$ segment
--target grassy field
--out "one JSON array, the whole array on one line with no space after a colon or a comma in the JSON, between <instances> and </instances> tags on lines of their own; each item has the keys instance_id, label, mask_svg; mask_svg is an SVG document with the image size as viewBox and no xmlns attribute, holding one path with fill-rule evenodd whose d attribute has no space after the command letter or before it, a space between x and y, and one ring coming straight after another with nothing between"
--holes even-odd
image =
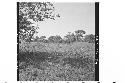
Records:
<instances>
[{"instance_id":1,"label":"grassy field","mask_svg":"<svg viewBox=\"0 0 125 83\"><path fill-rule=\"evenodd\" d=\"M95 58L95 44L91 43L83 42L75 42L71 44L47 43L38 42L34 42L28 43L24 42L24 43L19 44L19 52L18 56L19 60L19 81L94 81L95 79L95 66L94 62Z\"/></svg>"}]
</instances>

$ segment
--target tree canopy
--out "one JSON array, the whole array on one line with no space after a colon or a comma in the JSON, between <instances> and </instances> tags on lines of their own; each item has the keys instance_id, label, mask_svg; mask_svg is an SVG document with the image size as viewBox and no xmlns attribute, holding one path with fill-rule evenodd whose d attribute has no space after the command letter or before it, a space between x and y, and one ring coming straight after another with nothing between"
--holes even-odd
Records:
<instances>
[{"instance_id":1,"label":"tree canopy","mask_svg":"<svg viewBox=\"0 0 125 83\"><path fill-rule=\"evenodd\" d=\"M36 31L39 27L37 26L33 26L33 24L32 26L33 22L44 21L46 19L51 19L55 20L56 15L58 17L59 17L59 13L58 15L54 14L54 11L55 9L53 4L49 2L19 2L19 15L18 17L19 25L18 29L19 27L19 38L25 39L26 40L31 41L32 38L35 33L37 33L37 31Z\"/></svg>"},{"instance_id":2,"label":"tree canopy","mask_svg":"<svg viewBox=\"0 0 125 83\"><path fill-rule=\"evenodd\" d=\"M90 35L86 35L84 39L85 42L94 43L95 43L95 35L91 34Z\"/></svg>"},{"instance_id":3,"label":"tree canopy","mask_svg":"<svg viewBox=\"0 0 125 83\"><path fill-rule=\"evenodd\" d=\"M75 32L76 36L76 40L79 41L80 41L81 37L83 37L83 34L87 33L83 30L76 30Z\"/></svg>"},{"instance_id":4,"label":"tree canopy","mask_svg":"<svg viewBox=\"0 0 125 83\"><path fill-rule=\"evenodd\" d=\"M62 39L61 36L57 35L55 36L50 36L48 39L49 42L58 43L60 43Z\"/></svg>"}]
</instances>

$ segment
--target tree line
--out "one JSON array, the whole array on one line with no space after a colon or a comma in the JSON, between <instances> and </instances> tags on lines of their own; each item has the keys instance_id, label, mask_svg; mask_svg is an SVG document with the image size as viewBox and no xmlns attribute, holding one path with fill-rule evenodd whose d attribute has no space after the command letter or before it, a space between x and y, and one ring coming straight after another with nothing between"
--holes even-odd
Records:
<instances>
[{"instance_id":1,"label":"tree line","mask_svg":"<svg viewBox=\"0 0 125 83\"><path fill-rule=\"evenodd\" d=\"M86 35L84 37L85 31L81 30L77 30L76 32L75 30L75 33L68 32L68 34L65 34L67 35L62 38L60 35L52 36L49 37L47 39L46 36L42 36L38 37L39 36L33 37L31 41L33 42L37 42L50 43L67 43L80 42L84 42L95 43L95 35L92 34Z\"/></svg>"}]
</instances>

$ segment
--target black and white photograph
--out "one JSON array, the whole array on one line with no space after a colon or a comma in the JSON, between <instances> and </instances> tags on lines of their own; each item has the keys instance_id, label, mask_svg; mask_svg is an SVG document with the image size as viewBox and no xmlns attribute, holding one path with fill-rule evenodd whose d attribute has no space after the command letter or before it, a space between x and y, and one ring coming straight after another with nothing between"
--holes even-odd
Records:
<instances>
[{"instance_id":1,"label":"black and white photograph","mask_svg":"<svg viewBox=\"0 0 125 83\"><path fill-rule=\"evenodd\" d=\"M99 2L17 2L17 81L99 81Z\"/></svg>"},{"instance_id":2,"label":"black and white photograph","mask_svg":"<svg viewBox=\"0 0 125 83\"><path fill-rule=\"evenodd\" d=\"M125 14L124 10L125 6L124 0L1 0L0 7L0 68L0 83L44 83L42 82L49 83L124 83L125 81L124 77L125 73L125 52L124 52L125 40L124 36L125 34Z\"/></svg>"}]
</instances>

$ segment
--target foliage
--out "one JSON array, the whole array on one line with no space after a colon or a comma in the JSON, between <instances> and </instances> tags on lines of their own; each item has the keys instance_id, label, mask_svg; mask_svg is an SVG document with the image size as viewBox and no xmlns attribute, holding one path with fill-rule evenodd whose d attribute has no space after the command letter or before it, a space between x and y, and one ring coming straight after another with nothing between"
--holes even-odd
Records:
<instances>
[{"instance_id":1,"label":"foliage","mask_svg":"<svg viewBox=\"0 0 125 83\"><path fill-rule=\"evenodd\" d=\"M76 35L76 40L79 41L80 41L83 36L83 34L87 33L83 30L78 30L74 32L76 33L75 37Z\"/></svg>"},{"instance_id":2,"label":"foliage","mask_svg":"<svg viewBox=\"0 0 125 83\"><path fill-rule=\"evenodd\" d=\"M32 38L35 33L37 33L37 31L38 27L31 24L34 24L34 22L43 21L46 19L51 19L55 20L55 16L56 17L54 13L53 13L54 11L54 7L52 3L48 2L42 2L44 3L40 2L19 2L19 19L18 17L19 24L19 28L18 26L19 30L19 37L28 41L31 41Z\"/></svg>"},{"instance_id":3,"label":"foliage","mask_svg":"<svg viewBox=\"0 0 125 83\"><path fill-rule=\"evenodd\" d=\"M63 37L65 38L61 38L61 36L60 35L52 36L50 36L47 40L46 36L42 36L40 37L36 36L35 39L33 36L32 39L33 42L37 42L50 43L60 43L67 44L65 43L69 44L75 42L84 42L95 43L95 36L92 34L83 36L83 34L87 33L83 30L78 30L74 32L76 33L75 34L70 32L67 33L69 34L65 34L67 35Z\"/></svg>"},{"instance_id":4,"label":"foliage","mask_svg":"<svg viewBox=\"0 0 125 83\"><path fill-rule=\"evenodd\" d=\"M60 43L62 39L61 36L57 35L55 36L50 36L48 39L49 42L58 43Z\"/></svg>"},{"instance_id":5,"label":"foliage","mask_svg":"<svg viewBox=\"0 0 125 83\"><path fill-rule=\"evenodd\" d=\"M59 43L61 44L53 43L42 43L34 42L30 43L30 44L25 42L22 46L25 45L22 49L26 49L29 51L20 51L19 56L18 54L19 60L19 72L20 70L19 77L20 81L91 81L89 80L94 81L95 73L94 68L95 70L94 64L94 60L95 54L94 44L90 43L77 42L71 44L65 44ZM27 47L30 46L29 48ZM50 49L51 47L51 51Z\"/></svg>"},{"instance_id":6,"label":"foliage","mask_svg":"<svg viewBox=\"0 0 125 83\"><path fill-rule=\"evenodd\" d=\"M58 65L54 64L46 63L47 64L43 63L40 65L44 65L41 67L45 67L41 69L34 67L32 66L34 65L28 66L25 70L25 72L23 69L19 71L22 73L19 74L20 78L20 81L94 81L94 74L96 74L92 71L91 70L89 71L83 68L73 68L69 65L68 64L64 66L63 66L59 64Z\"/></svg>"},{"instance_id":7,"label":"foliage","mask_svg":"<svg viewBox=\"0 0 125 83\"><path fill-rule=\"evenodd\" d=\"M75 35L73 33L69 32L68 33L65 37L66 41L65 39L66 43L68 43L75 42L76 40Z\"/></svg>"},{"instance_id":8,"label":"foliage","mask_svg":"<svg viewBox=\"0 0 125 83\"><path fill-rule=\"evenodd\" d=\"M68 32L64 38L62 40L61 36L57 35L55 36L51 36L47 39L46 40L46 36L37 37L39 36L34 37L34 34L37 33L37 29L40 28L33 24L37 23L35 22L43 21L46 19L50 19L55 20L55 17L60 17L58 13L58 15L54 14L54 6L52 3L48 2L19 2L19 28L19 41L20 39L19 48L18 58L19 68L19 81L94 81L95 79L95 62L94 64L95 56L95 43L94 45L95 36L91 34L92 35L86 35L84 39L84 41L82 41L84 36L83 36L86 32L83 30L79 30L75 31L75 33Z\"/></svg>"},{"instance_id":9,"label":"foliage","mask_svg":"<svg viewBox=\"0 0 125 83\"><path fill-rule=\"evenodd\" d=\"M86 35L84 39L85 42L94 43L95 43L95 35L91 34L90 35Z\"/></svg>"},{"instance_id":10,"label":"foliage","mask_svg":"<svg viewBox=\"0 0 125 83\"><path fill-rule=\"evenodd\" d=\"M68 33L66 36L63 37L66 39L66 43L71 43L76 41L77 42L81 42L83 39L83 34L87 33L83 30L76 30L75 33L76 34L69 32Z\"/></svg>"}]
</instances>

